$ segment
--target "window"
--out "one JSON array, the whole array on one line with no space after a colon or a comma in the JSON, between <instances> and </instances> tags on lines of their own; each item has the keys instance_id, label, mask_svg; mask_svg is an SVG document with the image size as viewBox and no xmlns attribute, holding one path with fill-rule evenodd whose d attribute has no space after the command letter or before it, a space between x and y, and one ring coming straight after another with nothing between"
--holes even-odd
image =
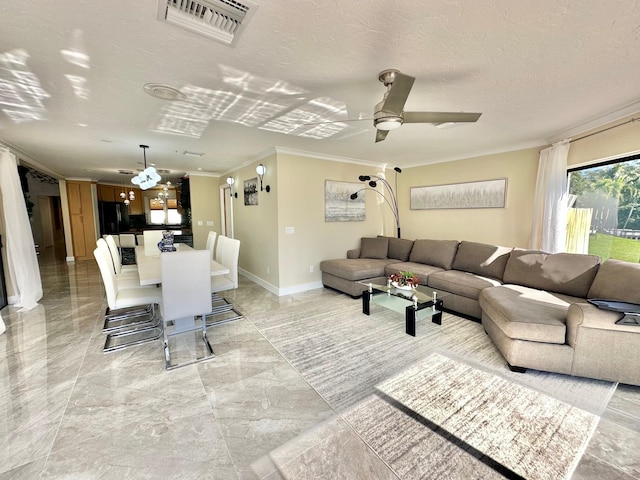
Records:
<instances>
[{"instance_id":1,"label":"window","mask_svg":"<svg viewBox=\"0 0 640 480\"><path fill-rule=\"evenodd\" d=\"M157 198L149 199L150 224L161 225L165 224L170 225L180 225L182 221L181 215L178 213L177 206L177 202L175 198L169 198L160 202Z\"/></svg>"},{"instance_id":2,"label":"window","mask_svg":"<svg viewBox=\"0 0 640 480\"><path fill-rule=\"evenodd\" d=\"M603 259L612 258L634 262L640 262L640 154L610 162L569 170L569 182L570 206L568 214L567 251L579 253L586 253L598 255Z\"/></svg>"}]
</instances>

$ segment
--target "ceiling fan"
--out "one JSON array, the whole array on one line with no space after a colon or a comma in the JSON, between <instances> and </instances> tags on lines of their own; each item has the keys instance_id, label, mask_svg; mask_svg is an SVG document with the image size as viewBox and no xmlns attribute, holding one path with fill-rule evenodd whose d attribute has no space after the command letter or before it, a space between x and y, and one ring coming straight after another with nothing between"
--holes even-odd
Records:
<instances>
[{"instance_id":1,"label":"ceiling fan","mask_svg":"<svg viewBox=\"0 0 640 480\"><path fill-rule=\"evenodd\" d=\"M476 122L482 113L450 112L407 112L403 109L414 82L416 78L403 74L395 69L386 69L379 74L378 78L387 88L383 99L375 106L373 122L377 130L375 142L384 141L389 131L400 127L404 123L430 123L434 124L468 122Z\"/></svg>"},{"instance_id":2,"label":"ceiling fan","mask_svg":"<svg viewBox=\"0 0 640 480\"><path fill-rule=\"evenodd\" d=\"M476 122L483 113L451 112L405 112L403 109L414 82L416 78L403 74L398 69L388 69L381 72L378 76L379 81L383 83L387 88L382 101L375 105L373 120L373 125L377 128L375 142L379 142L385 139L389 131L400 127L405 123L429 123L434 124ZM344 121L320 122L318 123L339 123ZM349 122L358 120L345 120Z\"/></svg>"}]
</instances>

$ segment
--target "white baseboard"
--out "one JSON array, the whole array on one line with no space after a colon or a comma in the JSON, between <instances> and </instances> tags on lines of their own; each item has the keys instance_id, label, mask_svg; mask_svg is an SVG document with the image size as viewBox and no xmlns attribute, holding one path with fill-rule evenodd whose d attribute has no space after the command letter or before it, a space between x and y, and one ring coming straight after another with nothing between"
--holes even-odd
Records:
<instances>
[{"instance_id":1,"label":"white baseboard","mask_svg":"<svg viewBox=\"0 0 640 480\"><path fill-rule=\"evenodd\" d=\"M283 288L279 288L259 277L251 273L239 268L238 272L243 276L253 281L272 293L278 296L290 295L291 294L298 293L323 287L322 281L320 281Z\"/></svg>"}]
</instances>

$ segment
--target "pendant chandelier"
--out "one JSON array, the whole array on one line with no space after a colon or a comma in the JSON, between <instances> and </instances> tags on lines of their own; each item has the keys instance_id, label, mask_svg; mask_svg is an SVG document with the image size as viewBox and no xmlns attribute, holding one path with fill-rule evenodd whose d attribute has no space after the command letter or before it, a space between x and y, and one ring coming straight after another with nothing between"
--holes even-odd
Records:
<instances>
[{"instance_id":1,"label":"pendant chandelier","mask_svg":"<svg viewBox=\"0 0 640 480\"><path fill-rule=\"evenodd\" d=\"M126 190L126 186L123 184L122 190L119 195L125 205L129 206L129 205L131 201L135 200L135 194L133 190L130 190L127 195Z\"/></svg>"},{"instance_id":2,"label":"pendant chandelier","mask_svg":"<svg viewBox=\"0 0 640 480\"><path fill-rule=\"evenodd\" d=\"M155 187L161 179L160 175L156 171L156 170L153 166L147 167L146 160L146 149L149 148L147 145L139 145L143 149L144 163L144 170L139 174L133 177L131 181L134 185L138 185L142 190L146 190L150 188Z\"/></svg>"}]
</instances>

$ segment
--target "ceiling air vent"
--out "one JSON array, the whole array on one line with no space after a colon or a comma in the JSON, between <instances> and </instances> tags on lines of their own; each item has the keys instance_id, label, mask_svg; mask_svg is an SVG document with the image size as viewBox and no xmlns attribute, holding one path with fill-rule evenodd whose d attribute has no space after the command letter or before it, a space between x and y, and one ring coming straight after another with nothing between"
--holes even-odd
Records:
<instances>
[{"instance_id":1,"label":"ceiling air vent","mask_svg":"<svg viewBox=\"0 0 640 480\"><path fill-rule=\"evenodd\" d=\"M230 46L235 45L241 33L256 9L257 5L248 1L239 2L235 0L159 0L157 16L158 19Z\"/></svg>"}]
</instances>

